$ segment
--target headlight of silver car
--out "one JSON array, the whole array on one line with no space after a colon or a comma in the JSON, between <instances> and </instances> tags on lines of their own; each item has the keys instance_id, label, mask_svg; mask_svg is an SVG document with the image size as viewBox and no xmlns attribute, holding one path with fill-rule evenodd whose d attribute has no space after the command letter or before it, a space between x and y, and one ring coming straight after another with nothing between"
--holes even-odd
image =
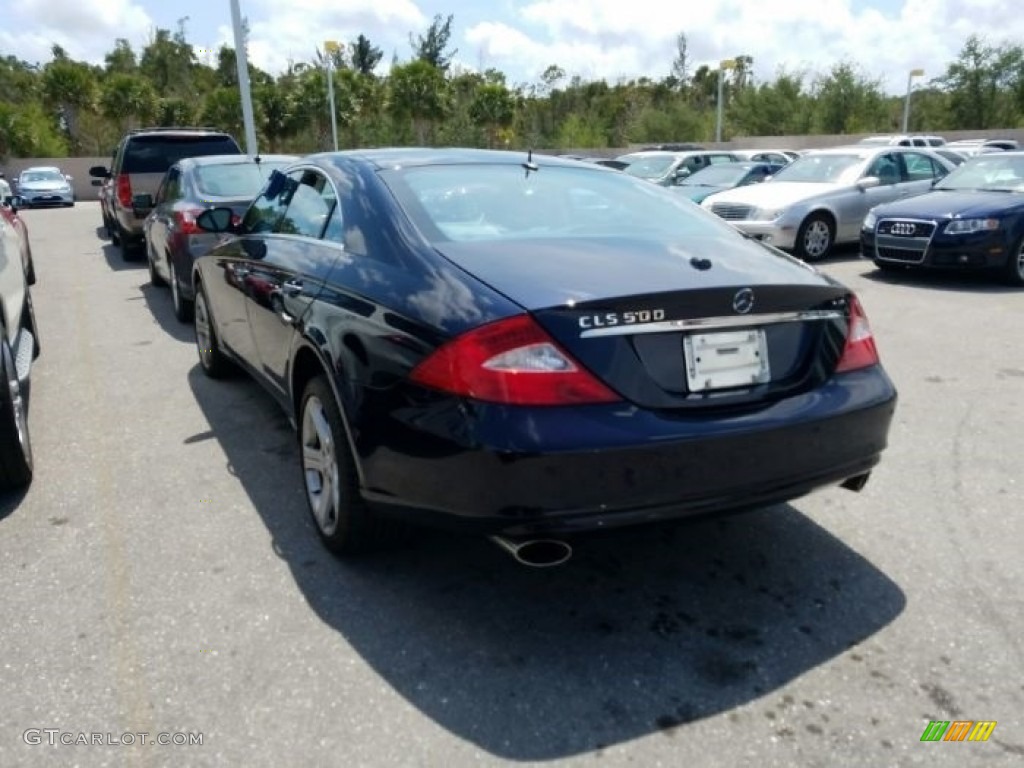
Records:
<instances>
[{"instance_id":1,"label":"headlight of silver car","mask_svg":"<svg viewBox=\"0 0 1024 768\"><path fill-rule=\"evenodd\" d=\"M873 231L877 222L877 217L873 210L867 213L862 223L862 230Z\"/></svg>"},{"instance_id":2,"label":"headlight of silver car","mask_svg":"<svg viewBox=\"0 0 1024 768\"><path fill-rule=\"evenodd\" d=\"M752 214L752 220L759 221L772 221L777 219L785 212L784 209L772 209L765 208L761 209L755 209Z\"/></svg>"},{"instance_id":3,"label":"headlight of silver car","mask_svg":"<svg viewBox=\"0 0 1024 768\"><path fill-rule=\"evenodd\" d=\"M955 219L951 221L945 226L945 234L967 234L982 231L996 230L999 226L999 219L987 218L989 219Z\"/></svg>"}]
</instances>

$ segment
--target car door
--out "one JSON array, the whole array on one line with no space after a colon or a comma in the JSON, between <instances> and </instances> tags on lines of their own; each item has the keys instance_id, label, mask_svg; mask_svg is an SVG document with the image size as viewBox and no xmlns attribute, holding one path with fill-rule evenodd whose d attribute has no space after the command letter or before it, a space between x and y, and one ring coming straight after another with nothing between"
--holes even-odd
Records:
<instances>
[{"instance_id":1,"label":"car door","mask_svg":"<svg viewBox=\"0 0 1024 768\"><path fill-rule=\"evenodd\" d=\"M210 296L210 303L220 340L240 359L255 371L259 369L259 357L250 325L247 305L247 293L252 290L251 276L265 260L269 240L274 237L274 230L286 207L285 189L287 178L278 171L274 171L260 194L248 208L238 229L238 236L224 243L211 252L215 266L222 278L208 281L205 286Z\"/></svg>"},{"instance_id":2,"label":"car door","mask_svg":"<svg viewBox=\"0 0 1024 768\"><path fill-rule=\"evenodd\" d=\"M895 199L900 195L901 168L896 151L888 151L879 154L868 164L858 180L874 177L879 180L876 186L865 188L855 185L847 188L838 195L836 207L838 211L837 242L849 241L859 237L860 226L868 210L875 206Z\"/></svg>"},{"instance_id":3,"label":"car door","mask_svg":"<svg viewBox=\"0 0 1024 768\"><path fill-rule=\"evenodd\" d=\"M154 201L154 207L146 222L147 236L157 273L166 279L169 279L169 270L166 260L168 233L173 224L173 205L181 196L181 168L176 165L169 169L157 191Z\"/></svg>"},{"instance_id":4,"label":"car door","mask_svg":"<svg viewBox=\"0 0 1024 768\"><path fill-rule=\"evenodd\" d=\"M288 360L292 337L306 310L320 291L340 251L324 243L322 236L337 208L337 193L325 173L313 168L301 168L288 173L283 197L286 207L276 224L274 234L266 239L267 246L262 258L249 264L251 272L245 277L247 313L262 373L277 396L286 399Z\"/></svg>"},{"instance_id":5,"label":"car door","mask_svg":"<svg viewBox=\"0 0 1024 768\"><path fill-rule=\"evenodd\" d=\"M930 191L936 179L943 178L948 172L942 164L923 152L908 151L900 153L901 173L902 178L900 197L907 197L924 193Z\"/></svg>"}]
</instances>

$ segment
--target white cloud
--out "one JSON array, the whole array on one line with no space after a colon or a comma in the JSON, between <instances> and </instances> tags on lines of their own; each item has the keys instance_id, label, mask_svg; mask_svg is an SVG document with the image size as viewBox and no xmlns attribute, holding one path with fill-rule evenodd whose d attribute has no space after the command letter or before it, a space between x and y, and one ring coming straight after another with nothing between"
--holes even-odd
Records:
<instances>
[{"instance_id":1,"label":"white cloud","mask_svg":"<svg viewBox=\"0 0 1024 768\"><path fill-rule=\"evenodd\" d=\"M674 42L679 31L687 35L692 70L703 64L716 68L719 60L741 54L753 56L755 78L772 80L780 68L825 75L839 61L855 62L866 76L880 80L888 92L901 93L910 68L925 67L927 78L939 77L956 57L969 34L979 34L994 43L1024 39L1024 17L1017 0L895 0L889 13L849 0L788 0L786 4L751 0L705 0L699 3L666 4L661 0L537 0L519 7L516 18L505 23L481 22L467 29L466 39L488 55L493 66L534 78L549 64L557 63L571 74L615 80L623 76L660 78L668 74L675 53Z\"/></svg>"},{"instance_id":2,"label":"white cloud","mask_svg":"<svg viewBox=\"0 0 1024 768\"><path fill-rule=\"evenodd\" d=\"M102 64L104 55L113 49L115 38L124 37L137 45L146 42L154 25L152 19L139 3L128 0L13 0L7 9L0 13L3 23L0 33L0 51L14 53L17 57L32 62L46 62L52 58L51 49L54 44L62 46L71 58Z\"/></svg>"},{"instance_id":3,"label":"white cloud","mask_svg":"<svg viewBox=\"0 0 1024 768\"><path fill-rule=\"evenodd\" d=\"M256 12L245 12L251 19L249 52L251 63L269 72L280 73L290 61L308 61L314 57L316 48L321 48L324 41L331 40L348 43L362 33L376 46L383 50L382 69L389 63L392 51L396 49L401 58L408 58L410 32L427 29L429 21L411 0L347 0L342 3L333 3L322 0L291 0L286 3L261 1L252 3ZM233 46L233 38L230 26L219 27L220 42Z\"/></svg>"}]
</instances>

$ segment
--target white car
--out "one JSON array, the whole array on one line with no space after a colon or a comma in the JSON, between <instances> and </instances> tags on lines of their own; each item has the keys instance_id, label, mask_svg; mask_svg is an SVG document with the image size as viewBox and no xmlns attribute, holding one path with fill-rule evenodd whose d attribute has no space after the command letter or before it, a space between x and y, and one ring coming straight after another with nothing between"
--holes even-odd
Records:
<instances>
[{"instance_id":1,"label":"white car","mask_svg":"<svg viewBox=\"0 0 1024 768\"><path fill-rule=\"evenodd\" d=\"M730 151L742 160L766 162L778 165L785 165L801 156L800 153L794 150L784 149L738 149Z\"/></svg>"},{"instance_id":2,"label":"white car","mask_svg":"<svg viewBox=\"0 0 1024 768\"><path fill-rule=\"evenodd\" d=\"M0 384L0 489L10 489L25 486L31 481L33 472L33 459L28 427L29 382L31 365L39 353L35 319L26 270L20 255L21 235L4 216L0 216L0 376L3 380ZM21 201L15 196L8 201L15 207Z\"/></svg>"},{"instance_id":3,"label":"white car","mask_svg":"<svg viewBox=\"0 0 1024 768\"><path fill-rule=\"evenodd\" d=\"M953 163L928 149L882 146L857 145L814 151L801 157L782 169L768 182L719 192L702 202L703 206L748 234L779 248L791 250L804 261L817 261L828 255L836 243L858 242L862 222L868 210L876 205L929 191L935 180L944 176L955 167Z\"/></svg>"},{"instance_id":4,"label":"white car","mask_svg":"<svg viewBox=\"0 0 1024 768\"><path fill-rule=\"evenodd\" d=\"M52 205L73 206L75 202L74 192L70 180L56 167L41 166L28 168L22 171L18 178L17 193L22 200L25 207Z\"/></svg>"}]
</instances>

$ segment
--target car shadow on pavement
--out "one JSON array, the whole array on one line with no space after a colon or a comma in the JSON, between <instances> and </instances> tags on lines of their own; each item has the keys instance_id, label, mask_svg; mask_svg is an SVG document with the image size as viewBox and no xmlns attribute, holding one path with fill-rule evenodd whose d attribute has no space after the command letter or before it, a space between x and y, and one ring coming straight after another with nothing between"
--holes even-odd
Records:
<instances>
[{"instance_id":1,"label":"car shadow on pavement","mask_svg":"<svg viewBox=\"0 0 1024 768\"><path fill-rule=\"evenodd\" d=\"M870 262L865 261L865 269L861 274L864 278L878 283L937 291L990 294L1022 293L1021 288L1008 285L1000 282L998 277L990 272L974 271L956 271L913 269L903 269L896 271L884 271L877 268Z\"/></svg>"},{"instance_id":2,"label":"car shadow on pavement","mask_svg":"<svg viewBox=\"0 0 1024 768\"><path fill-rule=\"evenodd\" d=\"M525 569L485 538L426 531L398 550L341 563L330 556L318 541L303 499L294 433L275 402L244 376L229 382L211 382L195 367L188 382L230 464L270 534L275 553L286 562L308 605L390 686L427 717L456 736L501 759L541 761L577 756L659 732L670 738L687 738L685 724L729 711L767 695L822 664L829 663L894 620L905 607L905 594L883 573L790 504L733 517L615 532L578 540L575 557L557 569ZM869 674L851 660L849 673ZM339 658L337 676L347 669Z\"/></svg>"},{"instance_id":3,"label":"car shadow on pavement","mask_svg":"<svg viewBox=\"0 0 1024 768\"><path fill-rule=\"evenodd\" d=\"M158 287L153 285L147 277L145 282L140 286L140 290L147 305L156 320L163 330L176 341L193 344L195 340L194 324L190 322L183 323L177 319L174 313L170 290L166 286Z\"/></svg>"},{"instance_id":4,"label":"car shadow on pavement","mask_svg":"<svg viewBox=\"0 0 1024 768\"><path fill-rule=\"evenodd\" d=\"M141 253L136 255L135 259L131 261L125 261L122 256L120 247L112 244L108 241L101 246L103 255L109 266L112 271L117 271L146 269L146 262L144 257Z\"/></svg>"}]
</instances>

